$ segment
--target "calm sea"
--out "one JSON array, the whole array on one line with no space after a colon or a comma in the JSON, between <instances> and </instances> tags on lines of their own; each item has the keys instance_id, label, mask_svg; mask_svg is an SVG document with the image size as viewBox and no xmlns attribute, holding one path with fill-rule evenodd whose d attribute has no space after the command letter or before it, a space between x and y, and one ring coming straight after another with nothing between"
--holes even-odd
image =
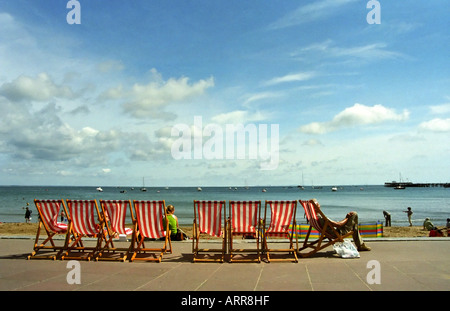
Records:
<instances>
[{"instance_id":1,"label":"calm sea","mask_svg":"<svg viewBox=\"0 0 450 311\"><path fill-rule=\"evenodd\" d=\"M347 212L354 210L359 214L360 223L371 222L379 220L384 221L383 213L384 209L392 214L392 226L408 226L407 217L404 212L409 205L413 209L413 225L421 225L426 217L430 217L434 224L442 227L450 216L450 188L437 187L423 188L407 188L403 190L396 190L382 186L346 186L338 187L338 191L331 191L331 186L324 186L320 189L315 189L308 187L302 190L295 186L291 187L233 187L203 187L201 192L194 187L174 187L166 188L147 187L147 192L141 192L138 187L134 189L130 187L104 187L102 192L98 192L95 187L12 186L0 186L0 222L24 222L25 208L28 202L32 210L32 222L37 222L37 213L33 199L93 199L166 200L166 205L171 204L175 206L175 213L178 217L181 225L191 225L193 220L193 200L227 200L261 200L264 207L264 200L307 200L315 197L321 203L322 209L327 216L335 220L340 220L344 218ZM296 216L298 222L304 223L303 212L300 206ZM266 192L261 191L265 188Z\"/></svg>"}]
</instances>

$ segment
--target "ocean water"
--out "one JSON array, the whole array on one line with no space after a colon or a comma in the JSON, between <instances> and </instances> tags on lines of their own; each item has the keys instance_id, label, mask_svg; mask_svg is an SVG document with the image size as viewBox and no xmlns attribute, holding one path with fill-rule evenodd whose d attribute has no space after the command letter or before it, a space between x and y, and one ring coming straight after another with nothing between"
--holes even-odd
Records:
<instances>
[{"instance_id":1,"label":"ocean water","mask_svg":"<svg viewBox=\"0 0 450 311\"><path fill-rule=\"evenodd\" d=\"M278 186L239 188L219 187L203 187L201 192L194 187L147 187L147 192L141 192L138 186L134 189L130 187L104 187L102 192L98 192L95 187L16 186L0 186L0 222L24 222L25 208L28 204L32 211L32 222L37 222L37 211L34 205L34 199L90 199L165 200L166 205L171 204L175 206L175 213L178 217L181 225L191 225L193 220L193 200L226 200L228 205L228 200L261 200L264 214L264 200L305 200L316 198L320 203L323 211L331 219L342 220L348 211L358 211L360 223L379 221L384 221L383 210L390 212L393 226L409 226L405 211L409 205L413 211L412 219L414 225L422 225L425 218L429 217L436 226L444 226L447 218L450 218L450 188L437 187L421 188L407 188L403 190L396 190L380 185L378 186L346 186L338 187L338 191L331 191L331 186L324 186L320 189L308 187L302 190L295 186L289 187ZM299 204L296 218L298 223L305 223L303 210ZM267 192L261 192L264 187Z\"/></svg>"}]
</instances>

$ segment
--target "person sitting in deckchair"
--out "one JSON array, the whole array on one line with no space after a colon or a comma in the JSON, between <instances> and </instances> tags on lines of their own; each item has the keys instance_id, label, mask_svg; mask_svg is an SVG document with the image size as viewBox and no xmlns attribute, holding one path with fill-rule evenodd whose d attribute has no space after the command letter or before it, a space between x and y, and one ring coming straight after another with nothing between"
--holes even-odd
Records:
<instances>
[{"instance_id":1,"label":"person sitting in deckchair","mask_svg":"<svg viewBox=\"0 0 450 311\"><path fill-rule=\"evenodd\" d=\"M169 223L169 227L170 235L172 241L181 241L187 239L187 235L179 228L178 220L177 216L174 215L175 209L173 205L168 205L166 209L167 219ZM164 218L164 226L166 226L165 220Z\"/></svg>"},{"instance_id":2,"label":"person sitting in deckchair","mask_svg":"<svg viewBox=\"0 0 450 311\"><path fill-rule=\"evenodd\" d=\"M358 214L354 211L350 211L346 216L346 218L338 222L329 220L332 225L343 235L353 230L353 240L359 252L360 251L370 251L371 249L370 247L366 246L359 232L358 219ZM316 199L313 199L316 207L320 209L320 205ZM319 221L323 226L324 220L320 216L318 212Z\"/></svg>"}]
</instances>

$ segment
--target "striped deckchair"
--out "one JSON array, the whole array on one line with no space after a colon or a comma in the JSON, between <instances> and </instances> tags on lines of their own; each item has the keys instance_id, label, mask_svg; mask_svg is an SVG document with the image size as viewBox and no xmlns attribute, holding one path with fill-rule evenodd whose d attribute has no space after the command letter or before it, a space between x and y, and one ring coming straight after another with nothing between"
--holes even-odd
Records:
<instances>
[{"instance_id":1,"label":"striped deckchair","mask_svg":"<svg viewBox=\"0 0 450 311\"><path fill-rule=\"evenodd\" d=\"M226 214L225 201L200 201L194 200L194 210L193 233L193 258L194 262L199 261L219 261L223 263L226 251ZM214 237L218 237L222 239L222 249L217 249L199 248L199 244L200 234L206 234ZM199 253L208 253L204 255L215 254L213 253L220 254L219 258L211 258L203 256L199 257Z\"/></svg>"},{"instance_id":2,"label":"striped deckchair","mask_svg":"<svg viewBox=\"0 0 450 311\"><path fill-rule=\"evenodd\" d=\"M326 216L324 214L314 200L305 201L299 200L305 211L307 219L310 224L310 228L309 229L302 247L298 249L298 255L302 257L307 257L312 255L325 248L338 242L343 242L344 239L352 235L354 231L348 231L345 235L341 235L337 226L333 225L333 222ZM318 238L310 242L311 232L312 228L316 229L321 234ZM304 250L312 247L312 251L305 253L300 253ZM329 242L324 242L325 238Z\"/></svg>"},{"instance_id":3,"label":"striped deckchair","mask_svg":"<svg viewBox=\"0 0 450 311\"><path fill-rule=\"evenodd\" d=\"M260 256L261 252L260 245L260 236L256 233L260 231L260 221L259 223L260 213L261 201L229 201L229 210L230 220L228 226L228 234L229 244L230 262L237 261L245 262L250 261L255 261L260 262L261 260ZM238 249L233 248L233 238L238 235L250 236L256 239L256 248ZM248 253L246 254L256 253L256 259L248 258L244 258L237 260L233 259L234 253Z\"/></svg>"},{"instance_id":4,"label":"striped deckchair","mask_svg":"<svg viewBox=\"0 0 450 311\"><path fill-rule=\"evenodd\" d=\"M296 252L298 248L298 238L296 238L296 248L294 248L293 241L293 234L289 232L290 223L296 226L295 214L296 216L297 201L266 201L265 203L264 222L263 220L264 228L268 218L268 209L270 212L270 223L268 227L264 232L263 239L263 250L266 254L268 262L273 261L289 261L298 262L297 256ZM268 246L268 237L272 237L287 237L289 240L289 248L285 249L270 249ZM270 258L270 252L285 252L293 255L293 258Z\"/></svg>"},{"instance_id":5,"label":"striped deckchair","mask_svg":"<svg viewBox=\"0 0 450 311\"><path fill-rule=\"evenodd\" d=\"M69 225L68 231L66 237L66 249L60 259L91 260L96 254L102 241L106 238L103 219L101 216L96 200L66 200L67 206L66 214L67 214ZM95 214L97 215L98 223L95 220ZM96 244L94 246L90 244Z\"/></svg>"},{"instance_id":6,"label":"striped deckchair","mask_svg":"<svg viewBox=\"0 0 450 311\"><path fill-rule=\"evenodd\" d=\"M132 208L131 201L127 200L100 200L101 213L106 227L106 239L99 242L100 247L96 256L96 260L112 260L125 261L130 251L131 243L127 248L114 246L114 240L117 235L129 235L133 233L128 230L130 229L125 227L125 222L127 210Z\"/></svg>"},{"instance_id":7,"label":"striped deckchair","mask_svg":"<svg viewBox=\"0 0 450 311\"><path fill-rule=\"evenodd\" d=\"M60 213L61 208L64 204L63 200L39 200L35 199L34 202L39 215L39 222L32 254L28 256L28 259L51 259L55 260L60 254L65 247L65 245L56 245L54 239L55 235L67 234L67 224L57 222L57 219ZM47 236L43 242L39 243L42 227L43 227L47 235Z\"/></svg>"},{"instance_id":8,"label":"striped deckchair","mask_svg":"<svg viewBox=\"0 0 450 311\"><path fill-rule=\"evenodd\" d=\"M169 222L167 221L166 227L163 226L163 220L166 216L165 200L155 201L135 201L133 203L135 216L132 212L132 217L134 225L134 229L132 241L132 255L129 261L140 260L161 262L163 255L167 252L172 253L172 247L169 230ZM150 239L157 240L164 239L164 246L157 248L146 248L144 241L146 239Z\"/></svg>"}]
</instances>

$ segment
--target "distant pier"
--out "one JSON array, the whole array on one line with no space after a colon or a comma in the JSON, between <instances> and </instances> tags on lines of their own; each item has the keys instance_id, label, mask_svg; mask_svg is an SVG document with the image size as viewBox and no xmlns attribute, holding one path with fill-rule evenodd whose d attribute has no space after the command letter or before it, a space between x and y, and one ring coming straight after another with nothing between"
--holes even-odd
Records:
<instances>
[{"instance_id":1,"label":"distant pier","mask_svg":"<svg viewBox=\"0 0 450 311\"><path fill-rule=\"evenodd\" d=\"M391 182L385 182L384 186L387 187L433 187L439 187L450 188L450 183L423 183L403 182L397 182L393 181Z\"/></svg>"}]
</instances>

